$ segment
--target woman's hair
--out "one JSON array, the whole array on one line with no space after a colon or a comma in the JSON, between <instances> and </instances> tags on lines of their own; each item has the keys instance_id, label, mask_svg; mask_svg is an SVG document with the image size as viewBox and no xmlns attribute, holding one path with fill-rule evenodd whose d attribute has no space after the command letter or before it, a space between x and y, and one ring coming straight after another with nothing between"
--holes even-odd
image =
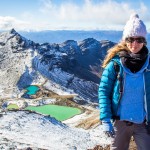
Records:
<instances>
[{"instance_id":1,"label":"woman's hair","mask_svg":"<svg viewBox=\"0 0 150 150\"><path fill-rule=\"evenodd\" d=\"M121 42L117 44L113 47L108 50L107 53L107 54L102 64L102 68L105 68L106 66L113 57L119 52L124 50L128 51L129 50L126 45L125 41L121 41Z\"/></svg>"}]
</instances>

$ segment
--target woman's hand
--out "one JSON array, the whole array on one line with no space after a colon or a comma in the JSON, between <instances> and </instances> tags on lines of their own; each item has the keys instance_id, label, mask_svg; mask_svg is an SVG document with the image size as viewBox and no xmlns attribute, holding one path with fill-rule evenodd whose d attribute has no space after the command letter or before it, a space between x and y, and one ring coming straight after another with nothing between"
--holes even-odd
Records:
<instances>
[{"instance_id":1,"label":"woman's hand","mask_svg":"<svg viewBox=\"0 0 150 150\"><path fill-rule=\"evenodd\" d=\"M108 120L104 120L102 121L103 131L107 137L109 137L114 138L115 134L115 132L112 124L110 120L111 119L106 119Z\"/></svg>"}]
</instances>

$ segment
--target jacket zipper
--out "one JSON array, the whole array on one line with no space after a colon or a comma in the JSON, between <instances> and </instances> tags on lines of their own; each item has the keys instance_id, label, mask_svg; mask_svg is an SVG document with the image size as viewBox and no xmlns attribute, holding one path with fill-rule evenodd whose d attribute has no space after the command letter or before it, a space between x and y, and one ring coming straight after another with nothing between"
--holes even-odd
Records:
<instances>
[{"instance_id":1,"label":"jacket zipper","mask_svg":"<svg viewBox=\"0 0 150 150\"><path fill-rule=\"evenodd\" d=\"M123 77L121 77L120 75L119 83L120 81L119 86L119 91L120 95L118 101L118 103L116 111L116 117L117 115L120 104L122 96L124 89L124 87L125 81L122 80L126 78L123 78L125 77L125 73L123 73ZM124 82L124 83L123 84L123 82Z\"/></svg>"},{"instance_id":2,"label":"jacket zipper","mask_svg":"<svg viewBox=\"0 0 150 150\"><path fill-rule=\"evenodd\" d=\"M143 73L144 86L144 105L146 113L146 124L148 120L148 113L147 108L146 95L145 82L145 78Z\"/></svg>"}]
</instances>

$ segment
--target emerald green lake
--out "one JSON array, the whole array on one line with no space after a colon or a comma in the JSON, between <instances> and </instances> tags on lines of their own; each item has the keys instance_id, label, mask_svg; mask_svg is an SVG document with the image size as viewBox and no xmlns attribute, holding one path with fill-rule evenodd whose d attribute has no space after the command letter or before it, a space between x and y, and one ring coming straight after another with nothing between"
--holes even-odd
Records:
<instances>
[{"instance_id":1,"label":"emerald green lake","mask_svg":"<svg viewBox=\"0 0 150 150\"><path fill-rule=\"evenodd\" d=\"M8 105L7 109L19 109L17 105L15 104L12 104Z\"/></svg>"},{"instance_id":2,"label":"emerald green lake","mask_svg":"<svg viewBox=\"0 0 150 150\"><path fill-rule=\"evenodd\" d=\"M36 92L39 90L39 87L34 85L32 85L26 88L27 92L26 94L32 95L37 93Z\"/></svg>"},{"instance_id":3,"label":"emerald green lake","mask_svg":"<svg viewBox=\"0 0 150 150\"><path fill-rule=\"evenodd\" d=\"M63 121L72 117L76 115L81 113L81 110L78 108L70 107L66 106L52 105L45 105L41 106L29 106L24 110L31 110L42 114L49 115L52 117L53 117L60 121ZM8 109L9 108L10 109L14 108L17 109L17 106L13 105L9 105Z\"/></svg>"}]
</instances>

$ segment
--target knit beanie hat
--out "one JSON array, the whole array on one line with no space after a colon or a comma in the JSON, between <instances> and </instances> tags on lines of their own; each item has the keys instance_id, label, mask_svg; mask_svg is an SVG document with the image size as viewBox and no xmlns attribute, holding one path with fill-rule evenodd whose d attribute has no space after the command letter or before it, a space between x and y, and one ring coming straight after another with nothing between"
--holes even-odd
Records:
<instances>
[{"instance_id":1,"label":"knit beanie hat","mask_svg":"<svg viewBox=\"0 0 150 150\"><path fill-rule=\"evenodd\" d=\"M146 38L146 36L147 32L146 27L142 20L140 20L138 14L132 14L130 17L130 18L127 22L125 26L123 31L123 35L122 39L124 40L128 37L136 36L140 36Z\"/></svg>"}]
</instances>

